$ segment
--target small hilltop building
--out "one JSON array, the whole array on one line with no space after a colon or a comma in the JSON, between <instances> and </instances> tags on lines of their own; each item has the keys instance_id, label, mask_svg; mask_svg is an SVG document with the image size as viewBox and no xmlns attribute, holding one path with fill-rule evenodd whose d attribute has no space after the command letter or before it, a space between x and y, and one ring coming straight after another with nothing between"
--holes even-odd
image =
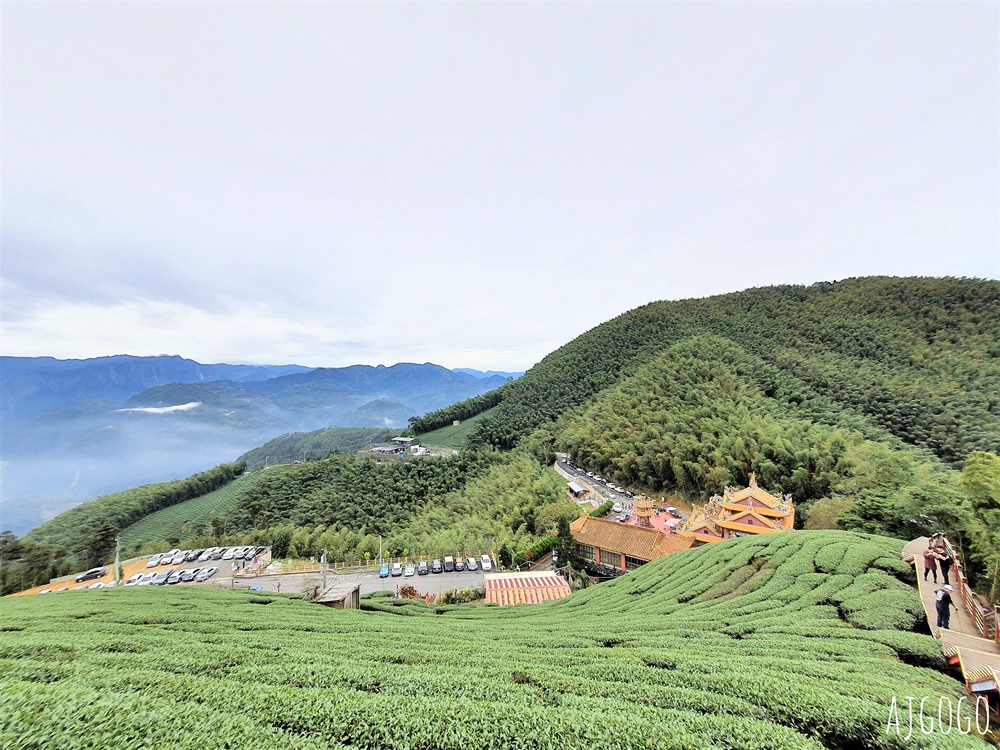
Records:
<instances>
[{"instance_id":1,"label":"small hilltop building","mask_svg":"<svg viewBox=\"0 0 1000 750\"><path fill-rule=\"evenodd\" d=\"M782 498L776 497L757 485L755 474L751 474L748 488L737 491L729 487L725 488L724 495L712 497L704 508L694 513L677 531L679 535L690 540L695 545L718 542L749 535L776 533L794 530L795 510L791 495L786 495Z\"/></svg>"}]
</instances>

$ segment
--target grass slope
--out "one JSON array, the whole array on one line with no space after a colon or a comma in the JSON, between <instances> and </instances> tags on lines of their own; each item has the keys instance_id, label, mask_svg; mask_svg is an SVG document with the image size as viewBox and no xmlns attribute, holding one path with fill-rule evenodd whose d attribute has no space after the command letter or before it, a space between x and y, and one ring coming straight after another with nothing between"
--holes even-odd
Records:
<instances>
[{"instance_id":1,"label":"grass slope","mask_svg":"<svg viewBox=\"0 0 1000 750\"><path fill-rule=\"evenodd\" d=\"M496 407L494 407L466 420L462 420L459 425L448 425L418 436L422 445L433 447L449 448L459 450L465 447L468 434L473 431L482 420L490 415Z\"/></svg>"},{"instance_id":2,"label":"grass slope","mask_svg":"<svg viewBox=\"0 0 1000 750\"><path fill-rule=\"evenodd\" d=\"M137 550L145 543L160 543L170 537L176 537L183 543L193 536L192 529L198 523L210 529L211 518L224 518L241 504L248 490L256 486L265 475L271 476L276 472L289 471L287 467L274 467L266 471L256 471L239 477L220 489L150 514L122 531L122 546L127 551Z\"/></svg>"},{"instance_id":3,"label":"grass slope","mask_svg":"<svg viewBox=\"0 0 1000 750\"><path fill-rule=\"evenodd\" d=\"M981 741L956 734L906 737L885 732L893 696L958 698L964 692L957 681L922 665L940 665L940 648L932 638L907 631L921 624L920 604L899 558L901 542L838 532L797 533L745 539L680 553L558 602L516 609L431 607L369 599L376 611L335 611L278 596L198 588L102 590L0 600L0 745L11 750L159 747L406 748L559 748L780 749L977 748Z\"/></svg>"},{"instance_id":4,"label":"grass slope","mask_svg":"<svg viewBox=\"0 0 1000 750\"><path fill-rule=\"evenodd\" d=\"M286 463L297 460L324 458L332 452L353 452L374 442L382 442L390 435L398 434L401 430L389 430L382 428L365 428L331 427L304 433L300 432L284 434L242 455L238 460L246 462L249 468L254 469L267 465Z\"/></svg>"}]
</instances>

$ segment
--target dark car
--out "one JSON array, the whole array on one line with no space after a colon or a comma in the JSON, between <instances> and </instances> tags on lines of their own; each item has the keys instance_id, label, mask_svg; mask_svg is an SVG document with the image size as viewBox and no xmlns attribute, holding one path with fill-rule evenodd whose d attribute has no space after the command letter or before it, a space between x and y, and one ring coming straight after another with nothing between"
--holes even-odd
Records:
<instances>
[{"instance_id":1,"label":"dark car","mask_svg":"<svg viewBox=\"0 0 1000 750\"><path fill-rule=\"evenodd\" d=\"M428 563L425 561L420 561L418 565L417 571L418 575L427 575L429 572Z\"/></svg>"},{"instance_id":2,"label":"dark car","mask_svg":"<svg viewBox=\"0 0 1000 750\"><path fill-rule=\"evenodd\" d=\"M174 574L175 571L173 569L169 569L159 573L154 577L150 583L150 585L155 585L160 586L166 584L170 576Z\"/></svg>"},{"instance_id":3,"label":"dark car","mask_svg":"<svg viewBox=\"0 0 1000 750\"><path fill-rule=\"evenodd\" d=\"M434 559L431 564L431 573L443 573L443 568L442 561L439 559Z\"/></svg>"},{"instance_id":4,"label":"dark car","mask_svg":"<svg viewBox=\"0 0 1000 750\"><path fill-rule=\"evenodd\" d=\"M185 562L190 562L197 561L201 554L205 550L192 550L187 553L185 557Z\"/></svg>"},{"instance_id":5,"label":"dark car","mask_svg":"<svg viewBox=\"0 0 1000 750\"><path fill-rule=\"evenodd\" d=\"M456 557L454 565L455 565L455 571L461 572L465 570L465 563L461 557Z\"/></svg>"},{"instance_id":6,"label":"dark car","mask_svg":"<svg viewBox=\"0 0 1000 750\"><path fill-rule=\"evenodd\" d=\"M97 568L93 568L76 576L74 580L78 583L99 578L103 576L108 570L102 566Z\"/></svg>"}]
</instances>

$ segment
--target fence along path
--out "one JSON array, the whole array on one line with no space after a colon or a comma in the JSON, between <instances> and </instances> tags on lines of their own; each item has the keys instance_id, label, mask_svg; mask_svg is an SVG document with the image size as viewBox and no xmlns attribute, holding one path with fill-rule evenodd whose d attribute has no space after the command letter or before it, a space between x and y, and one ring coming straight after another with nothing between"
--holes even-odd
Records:
<instances>
[{"instance_id":1,"label":"fence along path","mask_svg":"<svg viewBox=\"0 0 1000 750\"><path fill-rule=\"evenodd\" d=\"M936 591L943 582L923 581L924 568L923 553L929 545L928 537L921 537L908 543L903 550L904 559L914 564L917 575L917 585L932 633L941 643L944 656L950 664L959 664L969 692L981 694L1000 690L1000 618L996 609L992 610L982 604L968 585L960 556L946 538L946 547L954 562L949 577L955 590L953 598L958 609L950 621L950 628L937 628Z\"/></svg>"}]
</instances>

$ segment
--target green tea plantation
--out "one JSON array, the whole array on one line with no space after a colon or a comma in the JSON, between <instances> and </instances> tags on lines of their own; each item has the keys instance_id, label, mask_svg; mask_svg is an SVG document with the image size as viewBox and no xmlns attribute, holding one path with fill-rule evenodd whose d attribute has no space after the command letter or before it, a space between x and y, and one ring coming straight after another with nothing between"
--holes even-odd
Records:
<instances>
[{"instance_id":1,"label":"green tea plantation","mask_svg":"<svg viewBox=\"0 0 1000 750\"><path fill-rule=\"evenodd\" d=\"M0 746L9 750L87 748L392 748L400 750L631 748L767 750L860 750L871 748L986 748L978 735L908 733L886 730L893 700L928 697L935 711L942 697L954 704L965 693L958 681L944 673L938 644L926 632L924 617L896 540L839 532L797 532L740 540L678 553L609 583L596 585L557 602L513 609L427 606L383 598L363 599L363 611L335 611L278 595L188 587L93 590L0 600Z\"/></svg>"}]
</instances>

